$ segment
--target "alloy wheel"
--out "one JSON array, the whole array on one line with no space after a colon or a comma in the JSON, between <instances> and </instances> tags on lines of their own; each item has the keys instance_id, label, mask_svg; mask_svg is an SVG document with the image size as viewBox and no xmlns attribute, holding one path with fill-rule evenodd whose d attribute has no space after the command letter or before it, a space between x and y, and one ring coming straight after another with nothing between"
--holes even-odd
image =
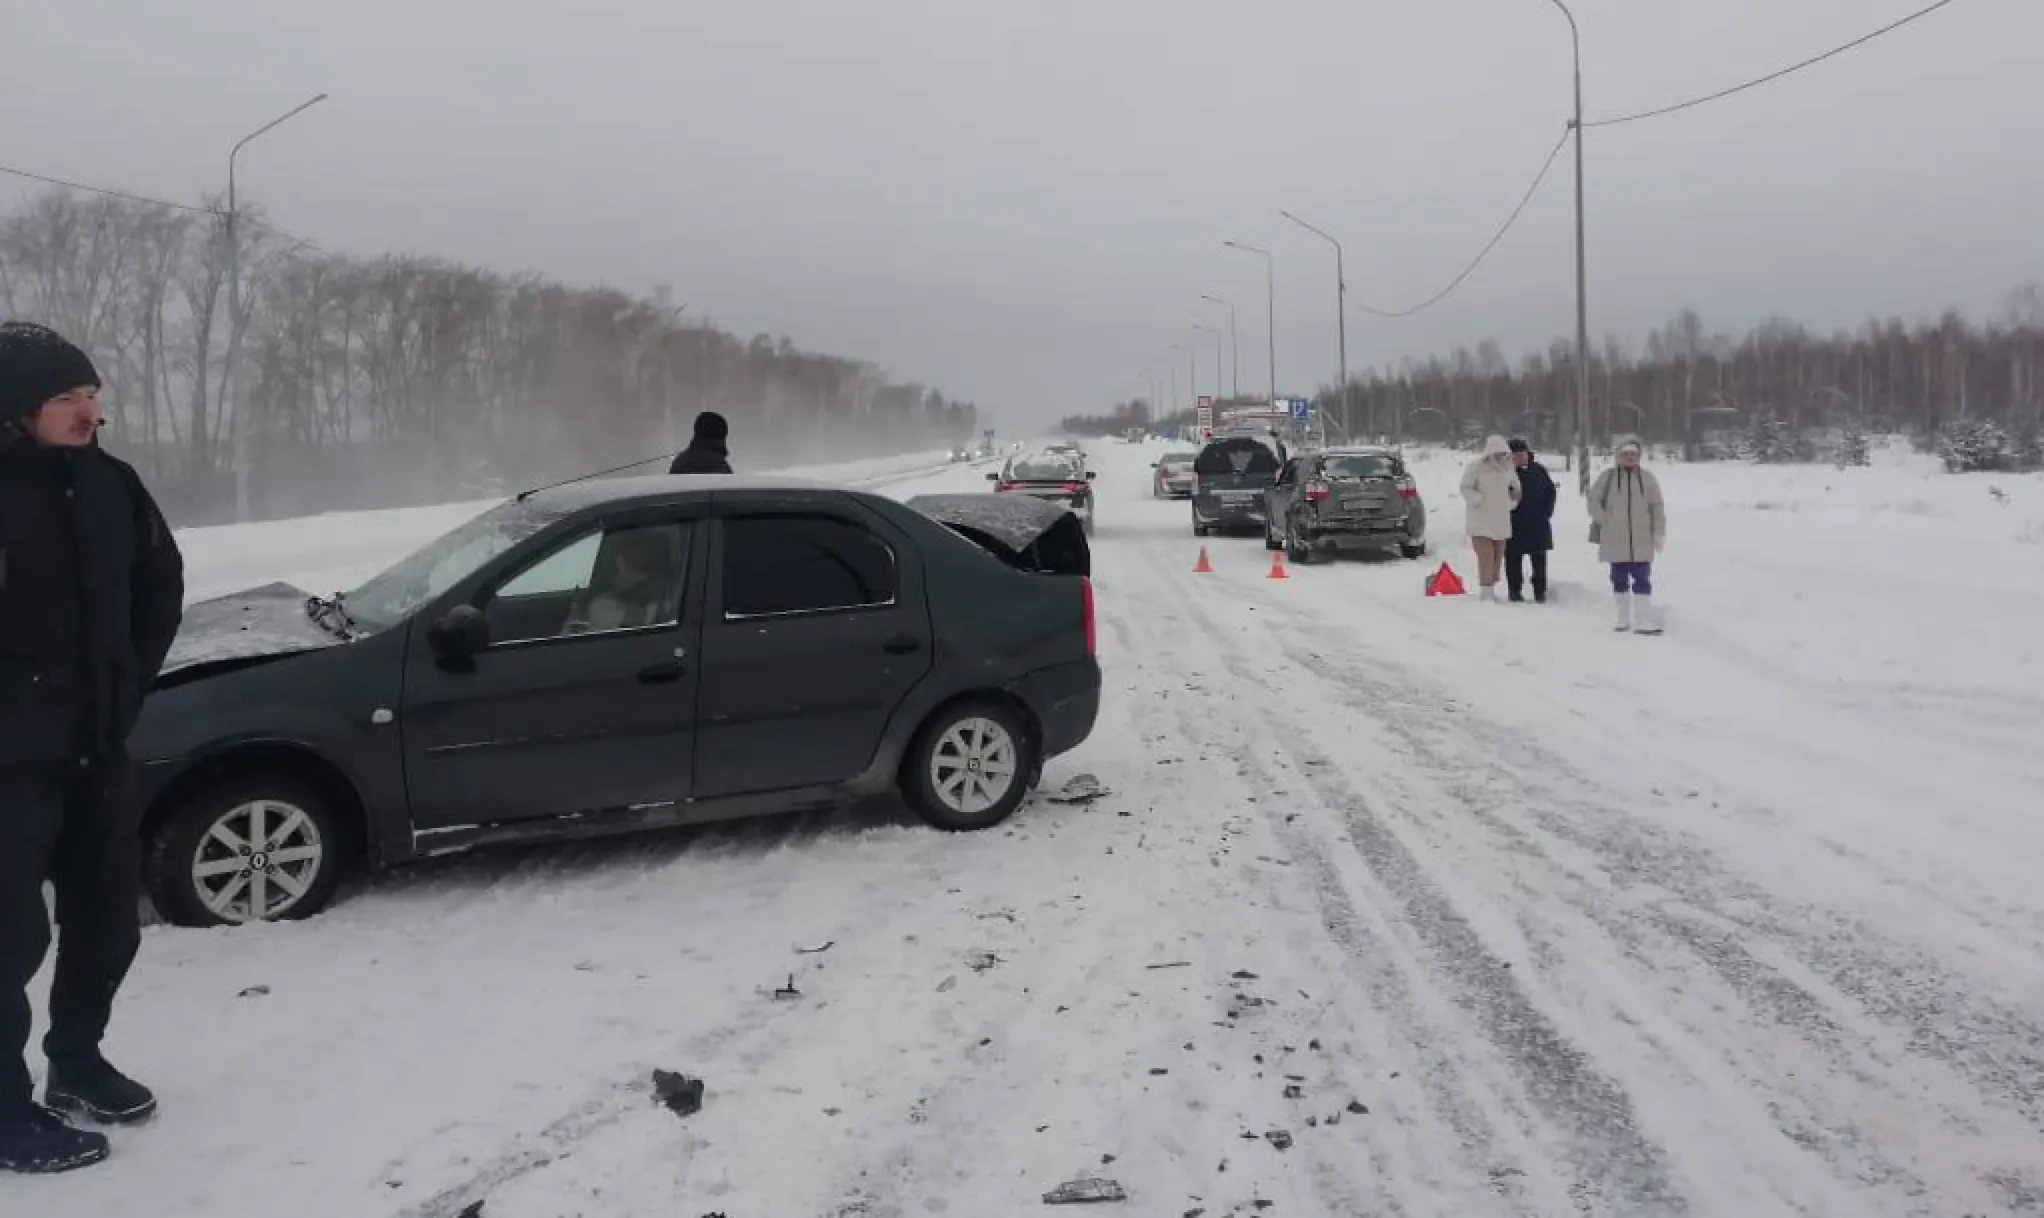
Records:
<instances>
[{"instance_id":1,"label":"alloy wheel","mask_svg":"<svg viewBox=\"0 0 2044 1218\"><path fill-rule=\"evenodd\" d=\"M212 824L194 851L190 871L194 890L208 911L226 923L237 924L274 919L286 913L306 896L324 863L327 851L316 821L302 808L282 800L254 799L231 807Z\"/></svg>"},{"instance_id":2,"label":"alloy wheel","mask_svg":"<svg viewBox=\"0 0 2044 1218\"><path fill-rule=\"evenodd\" d=\"M999 722L983 717L970 717L952 724L938 738L929 763L931 784L939 800L954 812L974 816L997 804L1007 795L1017 778L1017 749L1013 737Z\"/></svg>"}]
</instances>

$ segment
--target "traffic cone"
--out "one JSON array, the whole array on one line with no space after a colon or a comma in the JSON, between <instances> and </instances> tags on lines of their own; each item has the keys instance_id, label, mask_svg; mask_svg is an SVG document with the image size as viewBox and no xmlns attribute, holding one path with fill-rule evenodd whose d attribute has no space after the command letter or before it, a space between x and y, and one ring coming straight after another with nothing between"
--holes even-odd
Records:
<instances>
[{"instance_id":1,"label":"traffic cone","mask_svg":"<svg viewBox=\"0 0 2044 1218\"><path fill-rule=\"evenodd\" d=\"M1271 565L1267 575L1268 580L1282 580L1290 578L1285 566L1283 550L1271 552Z\"/></svg>"},{"instance_id":2,"label":"traffic cone","mask_svg":"<svg viewBox=\"0 0 2044 1218\"><path fill-rule=\"evenodd\" d=\"M1467 594L1462 582L1448 563L1444 562L1427 582L1427 596L1458 596Z\"/></svg>"},{"instance_id":3,"label":"traffic cone","mask_svg":"<svg viewBox=\"0 0 2044 1218\"><path fill-rule=\"evenodd\" d=\"M1206 548L1202 545L1198 552L1197 560L1193 569L1194 573L1212 573L1213 569L1210 562Z\"/></svg>"}]
</instances>

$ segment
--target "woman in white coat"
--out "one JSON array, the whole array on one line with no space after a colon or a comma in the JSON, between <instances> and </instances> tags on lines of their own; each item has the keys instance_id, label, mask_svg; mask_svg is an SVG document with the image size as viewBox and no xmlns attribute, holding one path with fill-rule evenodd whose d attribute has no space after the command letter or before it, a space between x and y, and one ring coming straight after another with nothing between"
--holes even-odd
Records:
<instances>
[{"instance_id":1,"label":"woman in white coat","mask_svg":"<svg viewBox=\"0 0 2044 1218\"><path fill-rule=\"evenodd\" d=\"M1627 436L1617 445L1615 466L1604 471L1590 488L1587 505L1592 524L1591 541L1598 543L1600 559L1609 565L1616 606L1615 630L1659 635L1663 625L1653 601L1652 564L1665 545L1666 515L1662 491L1653 473L1642 466L1643 445L1638 438Z\"/></svg>"},{"instance_id":2,"label":"woman in white coat","mask_svg":"<svg viewBox=\"0 0 2044 1218\"><path fill-rule=\"evenodd\" d=\"M1461 482L1460 492L1466 504L1467 528L1476 553L1481 600L1498 601L1496 586L1501 576L1505 546L1512 536L1511 512L1521 496L1520 482L1507 440L1494 434L1487 439L1481 456L1470 464Z\"/></svg>"}]
</instances>

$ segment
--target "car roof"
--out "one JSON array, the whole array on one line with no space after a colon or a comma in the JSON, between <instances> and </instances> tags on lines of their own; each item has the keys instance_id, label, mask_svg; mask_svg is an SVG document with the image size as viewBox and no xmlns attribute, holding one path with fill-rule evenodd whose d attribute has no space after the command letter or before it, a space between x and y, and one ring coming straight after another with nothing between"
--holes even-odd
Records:
<instances>
[{"instance_id":1,"label":"car roof","mask_svg":"<svg viewBox=\"0 0 2044 1218\"><path fill-rule=\"evenodd\" d=\"M566 514L593 507L645 505L685 501L706 496L712 492L795 490L858 493L859 488L817 480L767 475L692 474L688 475L655 475L593 479L532 492L525 501Z\"/></svg>"}]
</instances>

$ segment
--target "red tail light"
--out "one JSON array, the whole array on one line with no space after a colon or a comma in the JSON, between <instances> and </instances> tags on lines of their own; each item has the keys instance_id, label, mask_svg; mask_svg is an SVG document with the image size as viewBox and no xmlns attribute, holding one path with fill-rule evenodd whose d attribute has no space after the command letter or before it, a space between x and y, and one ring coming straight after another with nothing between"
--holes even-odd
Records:
<instances>
[{"instance_id":1,"label":"red tail light","mask_svg":"<svg viewBox=\"0 0 2044 1218\"><path fill-rule=\"evenodd\" d=\"M1418 490L1410 478L1400 480L1397 484L1397 492L1400 497L1407 498L1418 498Z\"/></svg>"},{"instance_id":2,"label":"red tail light","mask_svg":"<svg viewBox=\"0 0 2044 1218\"><path fill-rule=\"evenodd\" d=\"M1062 484L1062 493L1076 495L1081 489L1082 483L1068 481Z\"/></svg>"},{"instance_id":3,"label":"red tail light","mask_svg":"<svg viewBox=\"0 0 2044 1218\"><path fill-rule=\"evenodd\" d=\"M1096 656L1096 614L1093 587L1089 577L1082 577L1083 627L1085 650L1089 657Z\"/></svg>"},{"instance_id":4,"label":"red tail light","mask_svg":"<svg viewBox=\"0 0 2044 1218\"><path fill-rule=\"evenodd\" d=\"M1003 480L996 483L996 492L1007 492L1014 491L1021 484L1011 481Z\"/></svg>"},{"instance_id":5,"label":"red tail light","mask_svg":"<svg viewBox=\"0 0 2044 1218\"><path fill-rule=\"evenodd\" d=\"M1327 499L1330 493L1330 488L1323 482L1316 481L1304 484L1303 495L1308 502L1316 502Z\"/></svg>"}]
</instances>

